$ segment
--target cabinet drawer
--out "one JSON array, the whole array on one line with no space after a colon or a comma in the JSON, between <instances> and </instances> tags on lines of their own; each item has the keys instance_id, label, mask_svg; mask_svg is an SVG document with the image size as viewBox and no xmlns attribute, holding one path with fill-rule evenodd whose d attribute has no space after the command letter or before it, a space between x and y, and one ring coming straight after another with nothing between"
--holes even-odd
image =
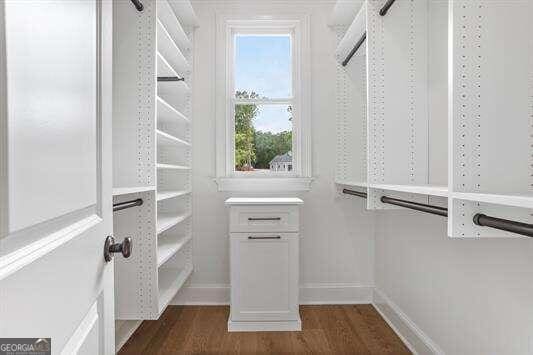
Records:
<instances>
[{"instance_id":1,"label":"cabinet drawer","mask_svg":"<svg viewBox=\"0 0 533 355\"><path fill-rule=\"evenodd\" d=\"M299 229L299 213L298 206L232 206L230 210L230 232L297 232Z\"/></svg>"}]
</instances>

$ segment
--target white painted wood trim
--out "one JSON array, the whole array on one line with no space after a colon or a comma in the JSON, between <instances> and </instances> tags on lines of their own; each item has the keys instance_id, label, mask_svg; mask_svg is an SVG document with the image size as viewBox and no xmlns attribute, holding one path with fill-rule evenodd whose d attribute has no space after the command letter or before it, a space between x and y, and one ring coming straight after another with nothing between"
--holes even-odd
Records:
<instances>
[{"instance_id":1,"label":"white painted wood trim","mask_svg":"<svg viewBox=\"0 0 533 355\"><path fill-rule=\"evenodd\" d=\"M299 305L342 304L368 304L372 303L373 286L369 286L347 283L339 283L335 284L327 283L319 283L315 284L304 284L300 285L299 294ZM230 284L197 284L183 287L172 301L171 304L176 305L229 305L230 297Z\"/></svg>"},{"instance_id":2,"label":"white painted wood trim","mask_svg":"<svg viewBox=\"0 0 533 355\"><path fill-rule=\"evenodd\" d=\"M445 355L444 351L426 334L393 302L382 292L378 289L374 289L373 296L373 300L372 304L384 319L410 350L416 355L419 354L428 354Z\"/></svg>"},{"instance_id":3,"label":"white painted wood trim","mask_svg":"<svg viewBox=\"0 0 533 355\"><path fill-rule=\"evenodd\" d=\"M313 178L239 178L223 177L213 180L217 183L219 191L245 191L249 192L258 191L262 191L266 192L271 191L310 191Z\"/></svg>"},{"instance_id":4,"label":"white painted wood trim","mask_svg":"<svg viewBox=\"0 0 533 355\"><path fill-rule=\"evenodd\" d=\"M265 178L261 180L250 176L251 182L245 182L249 188L238 189L243 182L242 178L235 185L224 179L233 175L233 126L230 119L232 113L228 106L228 92L231 87L229 77L232 69L228 61L228 41L230 40L232 28L243 26L249 28L293 28L295 45L298 50L294 54L294 81L293 85L295 97L294 102L297 109L294 114L297 118L294 124L293 154L295 158L295 171L300 178L310 178L312 173L311 120L311 76L310 17L307 13L288 14L280 8L268 13L270 20L263 20L259 13L256 18L250 18L249 14L237 11L217 14L216 83L216 174L219 191L240 191L252 189L258 191L273 191L281 188L281 191L303 191L311 189L309 185L289 188L277 186L273 187L277 182L267 183Z\"/></svg>"},{"instance_id":5,"label":"white painted wood trim","mask_svg":"<svg viewBox=\"0 0 533 355\"><path fill-rule=\"evenodd\" d=\"M61 355L77 354L86 339L88 335L94 328L97 324L99 318L98 313L98 304L96 301L91 307L86 315L68 341L61 352Z\"/></svg>"},{"instance_id":6,"label":"white painted wood trim","mask_svg":"<svg viewBox=\"0 0 533 355\"><path fill-rule=\"evenodd\" d=\"M303 205L303 200L296 198L292 197L286 198L252 198L246 197L242 198L238 197L229 198L225 201L225 205Z\"/></svg>"},{"instance_id":7,"label":"white painted wood trim","mask_svg":"<svg viewBox=\"0 0 533 355\"><path fill-rule=\"evenodd\" d=\"M269 331L302 331L301 320L293 321L275 321L267 322L263 321L259 322L234 321L228 320L228 332L246 332Z\"/></svg>"},{"instance_id":8,"label":"white painted wood trim","mask_svg":"<svg viewBox=\"0 0 533 355\"><path fill-rule=\"evenodd\" d=\"M10 253L0 257L0 280L5 278L41 257L52 251L100 223L103 221L98 215L92 215L36 241L28 245L18 249Z\"/></svg>"},{"instance_id":9,"label":"white painted wood trim","mask_svg":"<svg viewBox=\"0 0 533 355\"><path fill-rule=\"evenodd\" d=\"M7 236L9 228L8 227L9 220L8 179L8 127L7 123L8 119L7 96L7 70L5 28L5 16L4 12L5 2L0 3L0 26L3 30L0 33L0 246L3 238Z\"/></svg>"},{"instance_id":10,"label":"white painted wood trim","mask_svg":"<svg viewBox=\"0 0 533 355\"><path fill-rule=\"evenodd\" d=\"M138 327L142 324L142 320L116 320L116 331L115 342L116 352L120 351L120 350L128 340L133 334Z\"/></svg>"}]
</instances>

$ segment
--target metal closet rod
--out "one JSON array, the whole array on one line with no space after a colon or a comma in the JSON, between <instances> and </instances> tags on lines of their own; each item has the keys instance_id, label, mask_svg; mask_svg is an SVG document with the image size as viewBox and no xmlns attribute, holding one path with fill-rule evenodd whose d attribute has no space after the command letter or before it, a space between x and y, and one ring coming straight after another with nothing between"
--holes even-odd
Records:
<instances>
[{"instance_id":1,"label":"metal closet rod","mask_svg":"<svg viewBox=\"0 0 533 355\"><path fill-rule=\"evenodd\" d=\"M132 3L138 11L143 11L144 7L141 1L139 0L131 0Z\"/></svg>"},{"instance_id":2,"label":"metal closet rod","mask_svg":"<svg viewBox=\"0 0 533 355\"><path fill-rule=\"evenodd\" d=\"M396 1L394 0L388 0L380 10L379 13L381 16L385 16L390 8L393 4Z\"/></svg>"},{"instance_id":3,"label":"metal closet rod","mask_svg":"<svg viewBox=\"0 0 533 355\"><path fill-rule=\"evenodd\" d=\"M130 208L137 206L141 206L143 204L143 200L140 198L137 199L123 202L113 204L113 212L114 212Z\"/></svg>"},{"instance_id":4,"label":"metal closet rod","mask_svg":"<svg viewBox=\"0 0 533 355\"><path fill-rule=\"evenodd\" d=\"M395 205L411 209L423 212L442 216L446 217L448 216L448 212L447 208L431 205L419 203L414 202L400 199L392 198L385 196L383 196L379 199L384 203Z\"/></svg>"},{"instance_id":5,"label":"metal closet rod","mask_svg":"<svg viewBox=\"0 0 533 355\"><path fill-rule=\"evenodd\" d=\"M410 209L432 214L448 217L447 208L441 207L404 200L383 196L379 199L383 203L395 205ZM363 198L367 198L367 194L363 192L355 191L347 189L343 189L343 193L361 197Z\"/></svg>"},{"instance_id":6,"label":"metal closet rod","mask_svg":"<svg viewBox=\"0 0 533 355\"><path fill-rule=\"evenodd\" d=\"M478 213L474 215L473 220L474 224L514 233L530 237L533 237L533 224L529 224L510 220L493 217ZM382 196L380 200L381 202L395 205L415 210L447 217L448 216L448 212L447 208L424 204ZM343 193L360 197L367 198L367 193L346 189L342 189Z\"/></svg>"},{"instance_id":7,"label":"metal closet rod","mask_svg":"<svg viewBox=\"0 0 533 355\"><path fill-rule=\"evenodd\" d=\"M473 220L474 224L493 228L518 234L530 237L533 237L533 225L525 223L504 219L489 216L482 214L478 213L474 215Z\"/></svg>"},{"instance_id":8,"label":"metal closet rod","mask_svg":"<svg viewBox=\"0 0 533 355\"><path fill-rule=\"evenodd\" d=\"M343 68L344 67L346 66L366 39L366 32L363 33L363 34L357 42L346 58L344 60L342 63Z\"/></svg>"},{"instance_id":9,"label":"metal closet rod","mask_svg":"<svg viewBox=\"0 0 533 355\"><path fill-rule=\"evenodd\" d=\"M160 82L172 82L185 81L185 78L183 78L176 76L164 76L162 77L157 77L157 81Z\"/></svg>"}]
</instances>

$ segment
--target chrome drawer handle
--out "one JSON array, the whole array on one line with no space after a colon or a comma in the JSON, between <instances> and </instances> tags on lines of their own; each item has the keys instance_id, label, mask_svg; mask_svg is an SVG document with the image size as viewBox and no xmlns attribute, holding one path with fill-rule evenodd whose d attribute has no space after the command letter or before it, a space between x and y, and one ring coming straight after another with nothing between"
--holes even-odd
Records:
<instances>
[{"instance_id":1,"label":"chrome drawer handle","mask_svg":"<svg viewBox=\"0 0 533 355\"><path fill-rule=\"evenodd\" d=\"M253 217L249 217L248 220L251 221L280 221L281 219L281 217L259 217L255 218Z\"/></svg>"},{"instance_id":2,"label":"chrome drawer handle","mask_svg":"<svg viewBox=\"0 0 533 355\"><path fill-rule=\"evenodd\" d=\"M277 235L278 236L248 236L248 239L254 240L269 239L281 239L281 236Z\"/></svg>"}]
</instances>

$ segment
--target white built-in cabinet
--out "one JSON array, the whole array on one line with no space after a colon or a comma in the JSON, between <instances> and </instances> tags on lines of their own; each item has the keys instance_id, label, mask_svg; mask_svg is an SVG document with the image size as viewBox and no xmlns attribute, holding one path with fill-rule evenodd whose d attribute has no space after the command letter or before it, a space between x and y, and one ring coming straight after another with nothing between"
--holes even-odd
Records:
<instances>
[{"instance_id":1,"label":"white built-in cabinet","mask_svg":"<svg viewBox=\"0 0 533 355\"><path fill-rule=\"evenodd\" d=\"M301 322L299 312L299 208L303 201L297 198L230 198L225 203L229 206L230 226L230 264L231 286L230 314L228 324L228 331L290 331L301 330Z\"/></svg>"},{"instance_id":2,"label":"white built-in cabinet","mask_svg":"<svg viewBox=\"0 0 533 355\"><path fill-rule=\"evenodd\" d=\"M335 55L337 60L337 165L335 181L338 188L367 193L366 207L371 210L402 208L381 202L381 197L386 196L448 208L448 236L453 237L517 237L517 234L474 224L473 217L478 213L523 223L532 223L533 193L533 40L533 2L528 0L507 1L467 0L444 1L424 0L395 0L384 15L379 12L390 0L368 0L363 2L353 1L337 1L330 24L337 35L338 45ZM363 35L367 38L347 63L343 63Z\"/></svg>"},{"instance_id":3,"label":"white built-in cabinet","mask_svg":"<svg viewBox=\"0 0 533 355\"><path fill-rule=\"evenodd\" d=\"M115 258L115 311L117 319L128 320L157 319L192 272L192 203L191 199L192 135L191 129L192 113L191 109L193 33L198 21L188 0L142 0L143 10L139 11L128 1L114 1L114 56L113 80L114 86L113 111L113 185L114 203L142 199L142 205L114 212L114 234L119 237L128 236L133 239L133 252L129 259Z\"/></svg>"}]
</instances>

